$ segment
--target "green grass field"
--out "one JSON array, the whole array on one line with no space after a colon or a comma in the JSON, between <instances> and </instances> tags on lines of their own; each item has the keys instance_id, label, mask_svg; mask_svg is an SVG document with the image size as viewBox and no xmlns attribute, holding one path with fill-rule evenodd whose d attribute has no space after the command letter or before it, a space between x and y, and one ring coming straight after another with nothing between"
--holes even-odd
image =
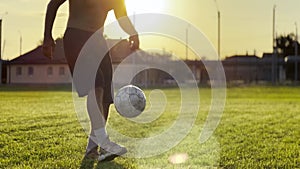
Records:
<instances>
[{"instance_id":1,"label":"green grass field","mask_svg":"<svg viewBox=\"0 0 300 169\"><path fill-rule=\"evenodd\" d=\"M221 122L213 136L204 144L199 144L199 136L210 106L210 88L200 89L201 99L201 108L193 129L182 142L171 150L155 157L141 159L125 158L118 158L111 162L101 163L94 161L83 160L87 137L78 120L74 108L71 91L68 87L31 88L0 86L0 135L0 168L18 168L22 169L29 168L109 168L113 169L132 168L148 169L153 168L227 168L300 168L300 87L234 87L227 89L227 97L225 110ZM159 119L150 124L138 125L121 118L112 107L109 124L119 131L134 137L145 137L159 133L168 128L175 119L179 104L172 104L166 107L165 112ZM188 159L185 163L174 165L168 161L168 157L176 153L188 153ZM178 103L179 91L175 89L164 89L169 103Z\"/></svg>"}]
</instances>

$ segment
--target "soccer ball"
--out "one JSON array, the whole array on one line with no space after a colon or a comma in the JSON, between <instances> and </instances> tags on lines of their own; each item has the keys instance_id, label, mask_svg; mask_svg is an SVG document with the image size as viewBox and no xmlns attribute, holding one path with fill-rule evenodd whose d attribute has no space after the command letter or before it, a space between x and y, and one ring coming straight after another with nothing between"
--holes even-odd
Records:
<instances>
[{"instance_id":1,"label":"soccer ball","mask_svg":"<svg viewBox=\"0 0 300 169\"><path fill-rule=\"evenodd\" d=\"M118 90L114 99L114 104L117 111L121 116L128 118L132 118L136 117L141 114L144 110L146 105L146 98L144 93L141 89L136 86L132 85L127 85Z\"/></svg>"}]
</instances>

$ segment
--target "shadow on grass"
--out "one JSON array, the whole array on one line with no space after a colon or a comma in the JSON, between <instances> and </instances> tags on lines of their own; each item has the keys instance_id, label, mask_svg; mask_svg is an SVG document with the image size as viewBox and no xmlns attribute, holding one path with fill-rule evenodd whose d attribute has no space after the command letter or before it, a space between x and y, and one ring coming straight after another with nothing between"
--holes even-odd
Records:
<instances>
[{"instance_id":1,"label":"shadow on grass","mask_svg":"<svg viewBox=\"0 0 300 169\"><path fill-rule=\"evenodd\" d=\"M115 161L105 162L99 162L96 160L95 160L88 158L84 157L81 162L81 164L80 169L105 169L103 168L108 169L125 169L125 167L121 165L114 162Z\"/></svg>"}]
</instances>

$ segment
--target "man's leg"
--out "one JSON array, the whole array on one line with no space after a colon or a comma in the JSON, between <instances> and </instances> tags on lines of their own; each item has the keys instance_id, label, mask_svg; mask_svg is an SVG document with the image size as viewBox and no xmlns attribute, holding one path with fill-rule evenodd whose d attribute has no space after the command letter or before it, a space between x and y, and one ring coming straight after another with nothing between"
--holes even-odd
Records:
<instances>
[{"instance_id":1,"label":"man's leg","mask_svg":"<svg viewBox=\"0 0 300 169\"><path fill-rule=\"evenodd\" d=\"M90 135L88 140L88 144L86 149L86 153L97 150L98 145L97 141L97 137L95 131L96 131L102 136L98 136L98 137L102 137L101 140L107 139L107 135L105 130L105 126L107 118L108 113L105 112L108 110L104 110L103 104L103 95L104 91L103 88L99 87L94 90L91 90L88 95L87 100L87 108L91 124L91 130Z\"/></svg>"},{"instance_id":2,"label":"man's leg","mask_svg":"<svg viewBox=\"0 0 300 169\"><path fill-rule=\"evenodd\" d=\"M110 141L105 129L106 121L108 117L110 103L104 103L104 96L105 92L103 88L99 87L89 93L87 103L88 111L91 123L91 135L90 133L87 149L87 154L88 156L89 152L93 152L97 149L99 144L101 147L101 154L98 158L99 161L108 161L112 160L116 157L125 154L127 151L127 149L115 143Z\"/></svg>"},{"instance_id":3,"label":"man's leg","mask_svg":"<svg viewBox=\"0 0 300 169\"><path fill-rule=\"evenodd\" d=\"M103 109L103 115L106 122L107 120L109 115L109 111L110 103L103 103L105 102L102 103Z\"/></svg>"}]
</instances>

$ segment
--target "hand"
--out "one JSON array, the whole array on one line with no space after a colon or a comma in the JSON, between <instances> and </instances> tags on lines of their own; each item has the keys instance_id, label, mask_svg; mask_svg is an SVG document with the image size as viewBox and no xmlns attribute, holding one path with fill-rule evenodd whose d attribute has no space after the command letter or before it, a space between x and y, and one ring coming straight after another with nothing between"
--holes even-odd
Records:
<instances>
[{"instance_id":1,"label":"hand","mask_svg":"<svg viewBox=\"0 0 300 169\"><path fill-rule=\"evenodd\" d=\"M42 49L42 51L44 55L45 56L51 59L53 59L53 55L55 47L55 43L52 37L48 38L45 38L43 42Z\"/></svg>"},{"instance_id":2,"label":"hand","mask_svg":"<svg viewBox=\"0 0 300 169\"><path fill-rule=\"evenodd\" d=\"M139 49L139 38L137 34L136 35L132 35L129 37L130 47L131 45L131 50L135 50Z\"/></svg>"}]
</instances>

